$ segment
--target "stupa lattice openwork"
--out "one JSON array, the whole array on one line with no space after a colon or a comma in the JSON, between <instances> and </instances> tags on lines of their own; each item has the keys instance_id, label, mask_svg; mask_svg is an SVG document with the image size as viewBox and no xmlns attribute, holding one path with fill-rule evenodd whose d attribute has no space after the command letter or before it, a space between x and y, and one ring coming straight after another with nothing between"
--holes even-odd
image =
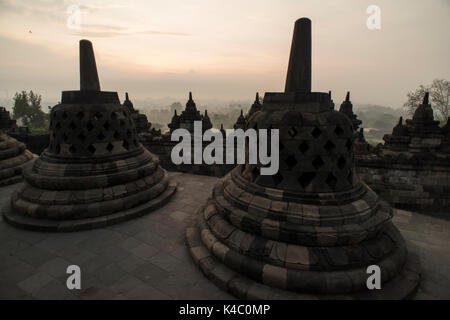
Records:
<instances>
[{"instance_id":1,"label":"stupa lattice openwork","mask_svg":"<svg viewBox=\"0 0 450 320\"><path fill-rule=\"evenodd\" d=\"M410 297L415 291L420 279L420 264L416 255L409 254L402 236L391 221L393 214L392 208L360 180L355 170L354 141L354 127L352 121L343 113L334 110L330 93L311 92L311 21L305 17L296 21L294 31L285 89L284 93L266 93L261 109L249 117L248 128L261 129L279 129L280 169L273 177L260 175L260 165L240 165L217 183L209 200L198 211L196 225L186 231L187 243L193 260L211 281L240 298L252 299L305 298L397 299ZM378 265L381 271L382 290L369 290L367 286L369 265Z\"/></svg>"},{"instance_id":2,"label":"stupa lattice openwork","mask_svg":"<svg viewBox=\"0 0 450 320\"><path fill-rule=\"evenodd\" d=\"M24 171L25 181L12 196L10 205L3 209L4 220L13 225L27 229L51 231L71 231L109 225L145 214L166 203L176 190L176 184L159 164L159 160L139 143L136 128L128 107L120 103L117 92L101 91L92 44L86 40L80 40L80 91L63 91L61 103L52 108L50 119L50 145L35 162L33 166Z\"/></svg>"}]
</instances>

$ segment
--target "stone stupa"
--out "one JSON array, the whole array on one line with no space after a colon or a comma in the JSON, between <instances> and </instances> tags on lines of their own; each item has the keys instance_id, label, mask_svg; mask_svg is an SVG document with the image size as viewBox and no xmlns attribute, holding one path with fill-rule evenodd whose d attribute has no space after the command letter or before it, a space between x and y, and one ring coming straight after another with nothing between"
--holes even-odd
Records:
<instances>
[{"instance_id":1,"label":"stone stupa","mask_svg":"<svg viewBox=\"0 0 450 320\"><path fill-rule=\"evenodd\" d=\"M387 134L383 137L384 143L374 148L373 154L359 155L357 159L358 170L361 176L378 194L397 208L446 217L450 217L450 148L449 121L443 128L439 127L439 121L435 120L433 110L429 100L429 93L425 93L422 103L417 107L412 118L405 121L400 117L398 124L394 127L391 134Z\"/></svg>"},{"instance_id":2,"label":"stone stupa","mask_svg":"<svg viewBox=\"0 0 450 320\"><path fill-rule=\"evenodd\" d=\"M355 171L353 144L354 134L352 121L342 113L333 110L329 93L311 92L311 20L302 17L295 24L285 90L283 93L266 93L261 110L250 117L248 127L260 129L279 129L280 169L273 177L260 175L260 165L239 165L217 183L209 200L198 211L196 225L186 231L188 249L194 261L211 281L239 298L250 299L397 299L411 297L420 282L420 263L417 256L408 253L403 237L391 221L393 210L361 181ZM371 265L378 265L381 270L381 290L369 290L366 285L369 275L366 268Z\"/></svg>"},{"instance_id":3,"label":"stone stupa","mask_svg":"<svg viewBox=\"0 0 450 320\"><path fill-rule=\"evenodd\" d=\"M33 166L24 170L24 182L13 194L9 205L3 208L4 220L15 226L28 229L44 231L72 231L105 226L143 215L166 203L176 190L176 184L159 164L159 160L139 143L135 126L128 108L120 103L117 92L101 91L92 44L86 40L80 40L80 91L63 91L61 103L52 108L50 119L50 145L35 162Z\"/></svg>"},{"instance_id":4,"label":"stone stupa","mask_svg":"<svg viewBox=\"0 0 450 320\"><path fill-rule=\"evenodd\" d=\"M37 157L29 151L24 144L11 137L0 128L0 187L16 183L22 181L22 173L24 166L31 163L30 161Z\"/></svg>"}]
</instances>

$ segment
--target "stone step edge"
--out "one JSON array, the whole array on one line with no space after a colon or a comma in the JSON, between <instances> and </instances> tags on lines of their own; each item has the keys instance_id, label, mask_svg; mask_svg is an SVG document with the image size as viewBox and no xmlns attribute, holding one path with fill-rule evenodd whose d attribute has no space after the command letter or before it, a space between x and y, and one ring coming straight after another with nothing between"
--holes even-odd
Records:
<instances>
[{"instance_id":1,"label":"stone step edge","mask_svg":"<svg viewBox=\"0 0 450 320\"><path fill-rule=\"evenodd\" d=\"M191 256L195 264L198 265L206 277L221 289L229 292L240 299L257 300L324 300L355 300L359 299L366 300L384 300L409 299L413 297L418 288L421 276L421 271L420 261L417 255L409 252L406 264L401 274L388 283L384 284L383 289L350 294L334 295L302 294L271 287L257 282L235 272L223 264L209 252L202 242L200 236L197 226L187 228L186 233L186 243Z\"/></svg>"},{"instance_id":2,"label":"stone step edge","mask_svg":"<svg viewBox=\"0 0 450 320\"><path fill-rule=\"evenodd\" d=\"M145 215L165 205L175 193L177 188L177 183L171 178L165 191L156 198L148 202L133 208L106 216L85 219L61 221L30 218L13 212L11 208L10 204L5 205L1 210L4 220L12 226L31 231L50 232L71 232L99 228L104 227Z\"/></svg>"}]
</instances>

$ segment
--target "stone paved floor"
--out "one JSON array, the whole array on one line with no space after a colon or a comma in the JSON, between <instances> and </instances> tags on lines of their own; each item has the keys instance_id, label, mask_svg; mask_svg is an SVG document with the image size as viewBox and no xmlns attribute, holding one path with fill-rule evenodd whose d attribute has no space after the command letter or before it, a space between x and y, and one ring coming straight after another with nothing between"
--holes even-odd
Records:
<instances>
[{"instance_id":1,"label":"stone paved floor","mask_svg":"<svg viewBox=\"0 0 450 320\"><path fill-rule=\"evenodd\" d=\"M62 234L29 232L9 227L0 217L0 299L233 299L230 295L216 287L206 279L192 262L184 243L184 232L196 209L209 195L212 186L218 178L177 173L173 173L179 184L179 189L171 202L164 207L141 218L102 229ZM424 271L422 284L416 299L450 299L450 221L443 220L405 211L398 211L394 220L407 240L408 247L420 255ZM82 289L70 291L66 287L66 267L72 264L80 265L82 277ZM0 205L6 202L17 185L0 189Z\"/></svg>"}]
</instances>

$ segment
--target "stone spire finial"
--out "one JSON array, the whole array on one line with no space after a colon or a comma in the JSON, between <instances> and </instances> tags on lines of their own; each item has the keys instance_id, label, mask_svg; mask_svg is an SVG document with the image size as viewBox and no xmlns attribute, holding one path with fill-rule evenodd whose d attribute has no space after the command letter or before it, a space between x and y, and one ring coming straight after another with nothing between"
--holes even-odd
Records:
<instances>
[{"instance_id":1,"label":"stone spire finial","mask_svg":"<svg viewBox=\"0 0 450 320\"><path fill-rule=\"evenodd\" d=\"M398 125L403 125L403 118L401 115L399 119Z\"/></svg>"},{"instance_id":2,"label":"stone spire finial","mask_svg":"<svg viewBox=\"0 0 450 320\"><path fill-rule=\"evenodd\" d=\"M429 105L429 92L426 92L423 100L423 105Z\"/></svg>"},{"instance_id":3,"label":"stone spire finial","mask_svg":"<svg viewBox=\"0 0 450 320\"><path fill-rule=\"evenodd\" d=\"M256 92L255 103L260 103L259 94L259 92Z\"/></svg>"},{"instance_id":4,"label":"stone spire finial","mask_svg":"<svg viewBox=\"0 0 450 320\"><path fill-rule=\"evenodd\" d=\"M350 92L348 91L346 95L346 97L345 101L348 102L350 101Z\"/></svg>"},{"instance_id":5,"label":"stone spire finial","mask_svg":"<svg viewBox=\"0 0 450 320\"><path fill-rule=\"evenodd\" d=\"M194 100L192 98L192 92L189 92L189 101L190 101Z\"/></svg>"},{"instance_id":6,"label":"stone spire finial","mask_svg":"<svg viewBox=\"0 0 450 320\"><path fill-rule=\"evenodd\" d=\"M85 91L100 91L100 84L98 76L94 53L92 43L87 40L80 40L79 45L80 72L80 90Z\"/></svg>"},{"instance_id":7,"label":"stone spire finial","mask_svg":"<svg viewBox=\"0 0 450 320\"><path fill-rule=\"evenodd\" d=\"M126 96L126 100L129 100L129 96L127 91L125 94Z\"/></svg>"},{"instance_id":8,"label":"stone spire finial","mask_svg":"<svg viewBox=\"0 0 450 320\"><path fill-rule=\"evenodd\" d=\"M291 48L290 56L285 88L285 92L311 92L311 20L307 18L300 18L295 23L294 31Z\"/></svg>"}]
</instances>

